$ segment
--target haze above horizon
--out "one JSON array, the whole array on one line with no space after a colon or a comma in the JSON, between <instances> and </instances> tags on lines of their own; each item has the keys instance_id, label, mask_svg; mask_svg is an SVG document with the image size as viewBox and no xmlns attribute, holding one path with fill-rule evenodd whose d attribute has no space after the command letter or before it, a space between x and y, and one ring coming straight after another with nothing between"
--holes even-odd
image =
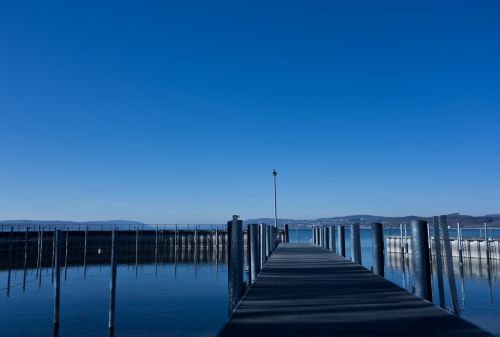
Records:
<instances>
[{"instance_id":1,"label":"haze above horizon","mask_svg":"<svg viewBox=\"0 0 500 337\"><path fill-rule=\"evenodd\" d=\"M273 217L272 168L278 169L278 218L311 219L345 214L426 215L455 213L479 215L500 213L499 155L500 141L500 3L492 1L416 2L380 1L330 2L291 1L214 2L190 1L162 3L150 2L92 1L82 3L58 1L5 2L0 9L0 164L0 219L133 219L147 223L222 223L232 215Z\"/></svg>"}]
</instances>

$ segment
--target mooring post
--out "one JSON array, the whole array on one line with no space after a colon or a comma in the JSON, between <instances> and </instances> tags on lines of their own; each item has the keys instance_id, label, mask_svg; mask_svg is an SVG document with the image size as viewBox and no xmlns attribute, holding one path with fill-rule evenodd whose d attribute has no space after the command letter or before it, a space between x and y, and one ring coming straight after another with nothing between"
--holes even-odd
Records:
<instances>
[{"instance_id":1,"label":"mooring post","mask_svg":"<svg viewBox=\"0 0 500 337\"><path fill-rule=\"evenodd\" d=\"M86 271L87 267L86 263L87 253L87 249L88 231L88 226L86 226L84 238L84 280L86 277Z\"/></svg>"},{"instance_id":2,"label":"mooring post","mask_svg":"<svg viewBox=\"0 0 500 337\"><path fill-rule=\"evenodd\" d=\"M489 268L490 262L490 251L489 246L488 231L488 227L487 222L484 222L484 230L485 236L484 234L486 252L486 257L487 265Z\"/></svg>"},{"instance_id":3,"label":"mooring post","mask_svg":"<svg viewBox=\"0 0 500 337\"><path fill-rule=\"evenodd\" d=\"M23 293L25 292L26 286L26 275L27 269L28 253L28 249L29 231L29 227L26 227L25 237L24 250L24 257L23 276Z\"/></svg>"},{"instance_id":4,"label":"mooring post","mask_svg":"<svg viewBox=\"0 0 500 337\"><path fill-rule=\"evenodd\" d=\"M356 223L351 225L351 260L355 263L360 264L362 263L361 258L361 251L360 230L360 223Z\"/></svg>"},{"instance_id":5,"label":"mooring post","mask_svg":"<svg viewBox=\"0 0 500 337\"><path fill-rule=\"evenodd\" d=\"M459 254L459 264L462 265L463 265L463 256L462 243L461 230L460 223L457 223L457 242Z\"/></svg>"},{"instance_id":6,"label":"mooring post","mask_svg":"<svg viewBox=\"0 0 500 337\"><path fill-rule=\"evenodd\" d=\"M427 221L419 220L411 220L412 240L412 259L415 283L415 294L419 297L432 302L431 272L430 267L430 262L428 252Z\"/></svg>"},{"instance_id":7,"label":"mooring post","mask_svg":"<svg viewBox=\"0 0 500 337\"><path fill-rule=\"evenodd\" d=\"M438 288L438 292L439 306L445 309L445 300L444 289L443 276L443 272L442 265L443 267L442 259L441 236L439 223L439 219L438 215L433 217L434 237L435 257L434 262L435 260L437 278Z\"/></svg>"},{"instance_id":8,"label":"mooring post","mask_svg":"<svg viewBox=\"0 0 500 337\"><path fill-rule=\"evenodd\" d=\"M11 296L10 295L11 273L11 271L13 263L13 259L14 239L13 240L14 232L14 228L15 227L11 226L10 236L8 250L8 271L7 290L7 297Z\"/></svg>"},{"instance_id":9,"label":"mooring post","mask_svg":"<svg viewBox=\"0 0 500 337\"><path fill-rule=\"evenodd\" d=\"M459 309L457 292L453 264L451 245L449 237L448 229L447 216L439 216L439 224L443 237L443 242L445 254L445 263L448 281L449 288L451 297L452 306L452 310L455 314L459 315Z\"/></svg>"},{"instance_id":10,"label":"mooring post","mask_svg":"<svg viewBox=\"0 0 500 337\"><path fill-rule=\"evenodd\" d=\"M401 253L403 256L404 259L404 245L405 245L403 237L404 237L403 234L403 224L400 224L400 245Z\"/></svg>"},{"instance_id":11,"label":"mooring post","mask_svg":"<svg viewBox=\"0 0 500 337\"><path fill-rule=\"evenodd\" d=\"M229 315L231 314L236 304L243 294L244 289L243 280L243 244L242 221L238 219L238 215L233 215L233 220L228 222L228 232L229 238L228 242L229 246L228 285Z\"/></svg>"},{"instance_id":12,"label":"mooring post","mask_svg":"<svg viewBox=\"0 0 500 337\"><path fill-rule=\"evenodd\" d=\"M335 254L336 250L336 231L335 226L331 226L329 229L329 247L330 251L334 252Z\"/></svg>"},{"instance_id":13,"label":"mooring post","mask_svg":"<svg viewBox=\"0 0 500 337\"><path fill-rule=\"evenodd\" d=\"M384 277L384 246L383 225L380 223L372 223L372 256L373 272L383 277Z\"/></svg>"},{"instance_id":14,"label":"mooring post","mask_svg":"<svg viewBox=\"0 0 500 337\"><path fill-rule=\"evenodd\" d=\"M284 241L285 243L289 243L289 225L287 224L285 224L284 227L285 240Z\"/></svg>"},{"instance_id":15,"label":"mooring post","mask_svg":"<svg viewBox=\"0 0 500 337\"><path fill-rule=\"evenodd\" d=\"M40 233L40 268L39 281L38 285L40 289L41 285L42 277L43 261L43 254L44 246L43 248L44 236L44 227L42 227Z\"/></svg>"},{"instance_id":16,"label":"mooring post","mask_svg":"<svg viewBox=\"0 0 500 337\"><path fill-rule=\"evenodd\" d=\"M267 231L267 257L270 257L272 253L272 227L273 226L269 225L266 227Z\"/></svg>"},{"instance_id":17,"label":"mooring post","mask_svg":"<svg viewBox=\"0 0 500 337\"><path fill-rule=\"evenodd\" d=\"M54 243L55 251L54 249L55 254L54 259L54 319L53 321L54 327L59 327L60 299L60 267L61 253L60 234L60 230L54 230Z\"/></svg>"},{"instance_id":18,"label":"mooring post","mask_svg":"<svg viewBox=\"0 0 500 337\"><path fill-rule=\"evenodd\" d=\"M249 227L249 233L248 233L250 240L249 239L250 247L250 252L249 256L250 264L250 283L255 282L259 271L260 262L258 256L259 251L258 236L258 224L250 224Z\"/></svg>"},{"instance_id":19,"label":"mooring post","mask_svg":"<svg viewBox=\"0 0 500 337\"><path fill-rule=\"evenodd\" d=\"M266 231L265 224L260 224L259 227L259 234L260 238L259 242L260 250L260 267L261 271L264 268L266 260Z\"/></svg>"},{"instance_id":20,"label":"mooring post","mask_svg":"<svg viewBox=\"0 0 500 337\"><path fill-rule=\"evenodd\" d=\"M112 232L111 243L111 251L110 264L111 268L110 287L110 291L109 314L108 327L110 330L114 330L115 324L115 304L116 288L117 266L117 254L116 247L117 249L116 240L116 228L113 228Z\"/></svg>"},{"instance_id":21,"label":"mooring post","mask_svg":"<svg viewBox=\"0 0 500 337\"><path fill-rule=\"evenodd\" d=\"M329 250L330 250L331 245L330 244L330 231L331 227L327 226L329 227L325 227L325 248Z\"/></svg>"},{"instance_id":22,"label":"mooring post","mask_svg":"<svg viewBox=\"0 0 500 337\"><path fill-rule=\"evenodd\" d=\"M338 241L339 247L339 254L343 257L345 257L346 256L345 251L345 226L341 225L342 226L338 226L338 237L339 243Z\"/></svg>"}]
</instances>

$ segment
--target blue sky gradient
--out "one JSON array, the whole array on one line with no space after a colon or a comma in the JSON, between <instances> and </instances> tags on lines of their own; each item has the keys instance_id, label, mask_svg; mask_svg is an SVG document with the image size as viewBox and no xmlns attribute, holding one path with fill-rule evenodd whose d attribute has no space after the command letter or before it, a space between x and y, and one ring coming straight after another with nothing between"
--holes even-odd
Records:
<instances>
[{"instance_id":1,"label":"blue sky gradient","mask_svg":"<svg viewBox=\"0 0 500 337\"><path fill-rule=\"evenodd\" d=\"M383 215L430 215L458 212L476 215L500 212L500 3L496 1L405 2L399 1L172 1L60 2L14 1L0 4L0 219L46 219L83 220L124 218L154 223L199 223L222 222L238 213L244 218L273 216L271 169L278 169L279 217L308 218L364 213Z\"/></svg>"}]
</instances>

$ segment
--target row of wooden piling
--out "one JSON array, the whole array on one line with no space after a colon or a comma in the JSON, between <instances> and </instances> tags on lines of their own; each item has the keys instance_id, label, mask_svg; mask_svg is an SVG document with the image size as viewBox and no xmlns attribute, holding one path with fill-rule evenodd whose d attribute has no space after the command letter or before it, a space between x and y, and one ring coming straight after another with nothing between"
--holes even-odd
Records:
<instances>
[{"instance_id":1,"label":"row of wooden piling","mask_svg":"<svg viewBox=\"0 0 500 337\"><path fill-rule=\"evenodd\" d=\"M265 224L251 224L247 226L247 240L246 244L247 250L248 268L249 272L248 277L248 281L244 283L244 259L243 224L242 220L238 220L238 216L234 215L232 220L227 223L228 239L228 312L230 316L237 306L245 292L257 279L260 272L264 267L267 261L279 243L278 239L280 234L277 227ZM289 231L285 231L287 236Z\"/></svg>"},{"instance_id":2,"label":"row of wooden piling","mask_svg":"<svg viewBox=\"0 0 500 337\"><path fill-rule=\"evenodd\" d=\"M411 220L411 241L412 251L411 258L415 280L414 293L422 298L432 302L432 279L430 241L430 225L424 220ZM441 252L441 242L443 243L444 259L442 258L441 253L437 254L435 262L437 266L439 302L440 307L445 307L444 295L443 274L442 267L444 267L448 277L451 300L451 310L457 314L459 309L454 275L450 243L446 216L433 217L434 235L436 239L436 251ZM322 227L313 228L312 238L314 244L337 253L345 258L345 225ZM384 245L383 224L374 222L371 226L372 234L372 272L384 277ZM361 264L361 253L360 224L350 224L351 244L351 260L356 263ZM404 258L404 253L408 252L408 248L403 246L405 242L401 241L401 252ZM338 242L334 236L338 231ZM337 242L339 249L335 248Z\"/></svg>"}]
</instances>

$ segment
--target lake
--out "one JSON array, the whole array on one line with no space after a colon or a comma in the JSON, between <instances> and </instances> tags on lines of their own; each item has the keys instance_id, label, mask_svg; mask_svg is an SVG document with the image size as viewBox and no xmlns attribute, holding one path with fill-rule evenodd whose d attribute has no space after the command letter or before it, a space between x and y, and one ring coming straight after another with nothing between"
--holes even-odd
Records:
<instances>
[{"instance_id":1,"label":"lake","mask_svg":"<svg viewBox=\"0 0 500 337\"><path fill-rule=\"evenodd\" d=\"M227 319L227 250L207 245L202 248L188 247L169 247L168 241L160 239L156 249L153 241L140 238L137 250L133 239L125 240L120 232L116 293L116 336L214 336ZM53 299L51 238L45 238L42 257L38 253L39 249L36 240L29 242L26 257L23 242L17 242L10 258L5 236L0 244L0 324L3 336L53 336ZM110 277L109 252L109 241L96 239L88 244L86 257L83 247L70 241L67 257L63 249L61 271L61 306L59 336L107 336ZM461 269L458 260L454 261L457 289L460 301L460 316L495 334L500 336L500 306L497 301L500 297L500 289L497 282L500 277L499 260L492 260L489 269L484 260L468 258ZM413 284L411 266L407 258L404 264L399 254L386 254L385 278L411 291ZM371 231L362 229L362 265L371 269ZM290 232L290 242L309 242L311 238L311 229L296 230L292 228ZM350 253L349 230L346 234L346 254ZM449 289L445 278L447 307L450 308ZM437 286L432 297L437 298Z\"/></svg>"}]
</instances>

